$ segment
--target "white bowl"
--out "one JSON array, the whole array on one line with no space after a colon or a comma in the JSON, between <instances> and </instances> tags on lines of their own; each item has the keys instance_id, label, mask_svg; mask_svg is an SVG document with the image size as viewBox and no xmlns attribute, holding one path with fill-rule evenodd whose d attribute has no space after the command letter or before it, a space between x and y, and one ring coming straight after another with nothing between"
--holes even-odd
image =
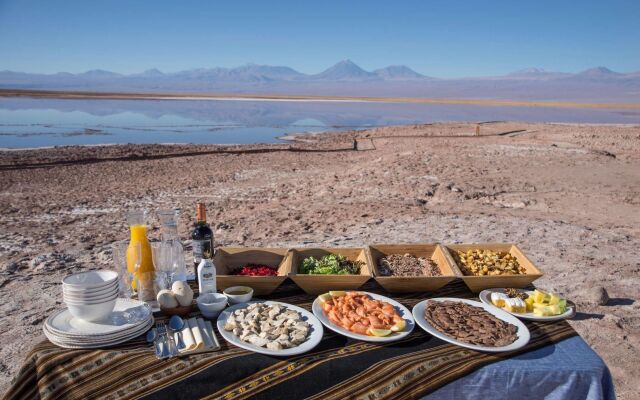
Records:
<instances>
[{"instance_id":1,"label":"white bowl","mask_svg":"<svg viewBox=\"0 0 640 400\"><path fill-rule=\"evenodd\" d=\"M228 297L228 301L230 305L249 302L253 296L254 290L247 286L235 286L231 287L227 287L222 293ZM238 295L230 294L230 292L237 291L239 290L245 290L249 291L245 294Z\"/></svg>"},{"instance_id":2,"label":"white bowl","mask_svg":"<svg viewBox=\"0 0 640 400\"><path fill-rule=\"evenodd\" d=\"M96 271L90 271L73 274L66 277L62 280L63 286L70 289L93 289L102 288L117 282L118 276L117 272L108 270L98 270Z\"/></svg>"},{"instance_id":3,"label":"white bowl","mask_svg":"<svg viewBox=\"0 0 640 400\"><path fill-rule=\"evenodd\" d=\"M116 303L116 298L113 298L112 300L95 304L84 304L80 305L72 303L66 303L68 307L69 312L76 318L92 322L106 319L112 312Z\"/></svg>"},{"instance_id":4,"label":"white bowl","mask_svg":"<svg viewBox=\"0 0 640 400\"><path fill-rule=\"evenodd\" d=\"M109 301L113 299L113 298L117 298L119 294L118 292L115 292L107 296L103 296L98 298L88 299L82 299L72 298L67 296L63 296L63 300L66 302L69 302L77 304L95 304L97 303Z\"/></svg>"},{"instance_id":5,"label":"white bowl","mask_svg":"<svg viewBox=\"0 0 640 400\"><path fill-rule=\"evenodd\" d=\"M109 292L119 287L119 282L117 281L112 284L102 287L95 289L90 289L80 290L68 288L63 285L62 289L64 293L67 293L77 295L94 295Z\"/></svg>"},{"instance_id":6,"label":"white bowl","mask_svg":"<svg viewBox=\"0 0 640 400\"><path fill-rule=\"evenodd\" d=\"M95 303L101 301L106 301L118 296L119 290L115 290L105 295L86 297L82 297L74 296L66 294L63 294L63 299L66 301L71 301L77 303Z\"/></svg>"},{"instance_id":7,"label":"white bowl","mask_svg":"<svg viewBox=\"0 0 640 400\"><path fill-rule=\"evenodd\" d=\"M116 280L105 285L97 287L85 288L79 288L63 284L62 289L66 292L81 294L88 294L95 293L103 291L108 291L108 290L118 286L119 282Z\"/></svg>"},{"instance_id":8,"label":"white bowl","mask_svg":"<svg viewBox=\"0 0 640 400\"><path fill-rule=\"evenodd\" d=\"M196 301L201 312L206 318L213 318L217 317L220 313L227 305L228 299L226 295L217 293L206 293L199 296Z\"/></svg>"}]
</instances>

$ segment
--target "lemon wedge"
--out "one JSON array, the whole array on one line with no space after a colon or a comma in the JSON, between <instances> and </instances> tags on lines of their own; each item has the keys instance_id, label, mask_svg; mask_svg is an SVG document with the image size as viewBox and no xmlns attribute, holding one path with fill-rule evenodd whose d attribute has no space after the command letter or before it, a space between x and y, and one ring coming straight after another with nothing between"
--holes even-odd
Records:
<instances>
[{"instance_id":1,"label":"lemon wedge","mask_svg":"<svg viewBox=\"0 0 640 400\"><path fill-rule=\"evenodd\" d=\"M403 331L406 327L406 323L404 319L398 322L389 329L394 332L398 332Z\"/></svg>"},{"instance_id":2,"label":"lemon wedge","mask_svg":"<svg viewBox=\"0 0 640 400\"><path fill-rule=\"evenodd\" d=\"M330 296L335 297L341 297L346 295L346 292L344 291L330 291L329 294Z\"/></svg>"},{"instance_id":3,"label":"lemon wedge","mask_svg":"<svg viewBox=\"0 0 640 400\"><path fill-rule=\"evenodd\" d=\"M329 293L326 293L319 295L318 298L320 302L320 304L324 304L328 301L332 299L332 297Z\"/></svg>"},{"instance_id":4,"label":"lemon wedge","mask_svg":"<svg viewBox=\"0 0 640 400\"><path fill-rule=\"evenodd\" d=\"M369 331L373 336L382 337L390 335L392 332L392 330L386 329L380 329L370 328Z\"/></svg>"}]
</instances>

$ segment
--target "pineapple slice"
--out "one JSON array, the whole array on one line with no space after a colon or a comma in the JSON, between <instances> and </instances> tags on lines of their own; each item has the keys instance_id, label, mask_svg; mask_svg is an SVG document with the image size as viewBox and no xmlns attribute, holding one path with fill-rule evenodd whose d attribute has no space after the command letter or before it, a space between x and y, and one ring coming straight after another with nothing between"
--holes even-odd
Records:
<instances>
[{"instance_id":1,"label":"pineapple slice","mask_svg":"<svg viewBox=\"0 0 640 400\"><path fill-rule=\"evenodd\" d=\"M534 301L533 297L531 296L525 300L526 312L531 312L533 311Z\"/></svg>"},{"instance_id":2,"label":"pineapple slice","mask_svg":"<svg viewBox=\"0 0 640 400\"><path fill-rule=\"evenodd\" d=\"M561 298L558 294L554 293L550 294L550 295L548 303L551 305L559 304Z\"/></svg>"},{"instance_id":3,"label":"pineapple slice","mask_svg":"<svg viewBox=\"0 0 640 400\"><path fill-rule=\"evenodd\" d=\"M544 303L545 299L547 295L546 293L538 289L535 289L533 294L532 296L534 300L534 303L538 303L540 304Z\"/></svg>"},{"instance_id":4,"label":"pineapple slice","mask_svg":"<svg viewBox=\"0 0 640 400\"><path fill-rule=\"evenodd\" d=\"M534 309L533 313L538 316L553 316L557 315L562 314L560 307L557 305L541 305L537 307L536 308L534 304Z\"/></svg>"}]
</instances>

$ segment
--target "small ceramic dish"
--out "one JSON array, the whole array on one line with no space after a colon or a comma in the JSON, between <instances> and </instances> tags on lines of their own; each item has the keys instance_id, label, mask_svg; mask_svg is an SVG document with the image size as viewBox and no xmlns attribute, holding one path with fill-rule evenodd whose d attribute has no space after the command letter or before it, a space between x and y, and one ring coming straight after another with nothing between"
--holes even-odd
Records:
<instances>
[{"instance_id":1,"label":"small ceramic dish","mask_svg":"<svg viewBox=\"0 0 640 400\"><path fill-rule=\"evenodd\" d=\"M224 308L226 308L228 301L227 295L216 293L206 293L201 295L197 299L197 303L200 310L203 316L209 319L217 317Z\"/></svg>"},{"instance_id":2,"label":"small ceramic dish","mask_svg":"<svg viewBox=\"0 0 640 400\"><path fill-rule=\"evenodd\" d=\"M234 286L226 288L222 293L227 296L229 304L232 305L249 302L252 299L254 291L251 287L245 286Z\"/></svg>"}]
</instances>

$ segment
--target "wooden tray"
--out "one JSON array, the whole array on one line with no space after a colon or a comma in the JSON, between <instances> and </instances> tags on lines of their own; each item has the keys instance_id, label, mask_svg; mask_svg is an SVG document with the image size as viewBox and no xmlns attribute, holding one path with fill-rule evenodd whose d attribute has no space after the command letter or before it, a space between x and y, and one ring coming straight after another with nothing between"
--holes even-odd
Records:
<instances>
[{"instance_id":1,"label":"wooden tray","mask_svg":"<svg viewBox=\"0 0 640 400\"><path fill-rule=\"evenodd\" d=\"M288 260L291 272L290 277L302 290L309 294L318 294L325 293L331 290L356 290L371 278L371 271L366 250L363 248L297 248L290 250ZM320 275L298 274L298 269L304 259L310 257L320 258L325 255L333 253L344 256L353 261L362 260L363 264L359 275Z\"/></svg>"},{"instance_id":2,"label":"wooden tray","mask_svg":"<svg viewBox=\"0 0 640 400\"><path fill-rule=\"evenodd\" d=\"M263 248L241 247L221 247L216 250L213 261L216 268L216 278L217 288L221 291L229 287L236 286L248 286L254 289L254 295L266 295L271 293L288 277L290 270L290 263L286 261L288 257L288 249L284 248ZM249 276L229 275L230 272L236 269L241 268L247 264L259 264L266 265L277 268L278 276Z\"/></svg>"},{"instance_id":3,"label":"wooden tray","mask_svg":"<svg viewBox=\"0 0 640 400\"><path fill-rule=\"evenodd\" d=\"M450 264L457 268L461 278L473 293L478 293L485 289L494 288L521 288L525 287L543 275L541 271L526 257L516 244L508 243L480 243L478 244L457 244L444 246L446 256L449 260ZM463 275L452 254L455 251L465 251L474 249L485 249L502 252L508 252L516 258L521 266L525 268L527 274L515 275L472 276Z\"/></svg>"},{"instance_id":4,"label":"wooden tray","mask_svg":"<svg viewBox=\"0 0 640 400\"><path fill-rule=\"evenodd\" d=\"M422 292L434 291L444 286L455 279L460 274L459 270L451 265L446 255L445 251L440 245L434 244L375 244L368 247L367 251L374 278L386 291L393 293ZM424 257L433 260L439 268L442 275L433 277L425 276L404 277L388 276L381 276L379 272L379 262L380 258L393 254L405 254L408 253L417 257Z\"/></svg>"}]
</instances>

